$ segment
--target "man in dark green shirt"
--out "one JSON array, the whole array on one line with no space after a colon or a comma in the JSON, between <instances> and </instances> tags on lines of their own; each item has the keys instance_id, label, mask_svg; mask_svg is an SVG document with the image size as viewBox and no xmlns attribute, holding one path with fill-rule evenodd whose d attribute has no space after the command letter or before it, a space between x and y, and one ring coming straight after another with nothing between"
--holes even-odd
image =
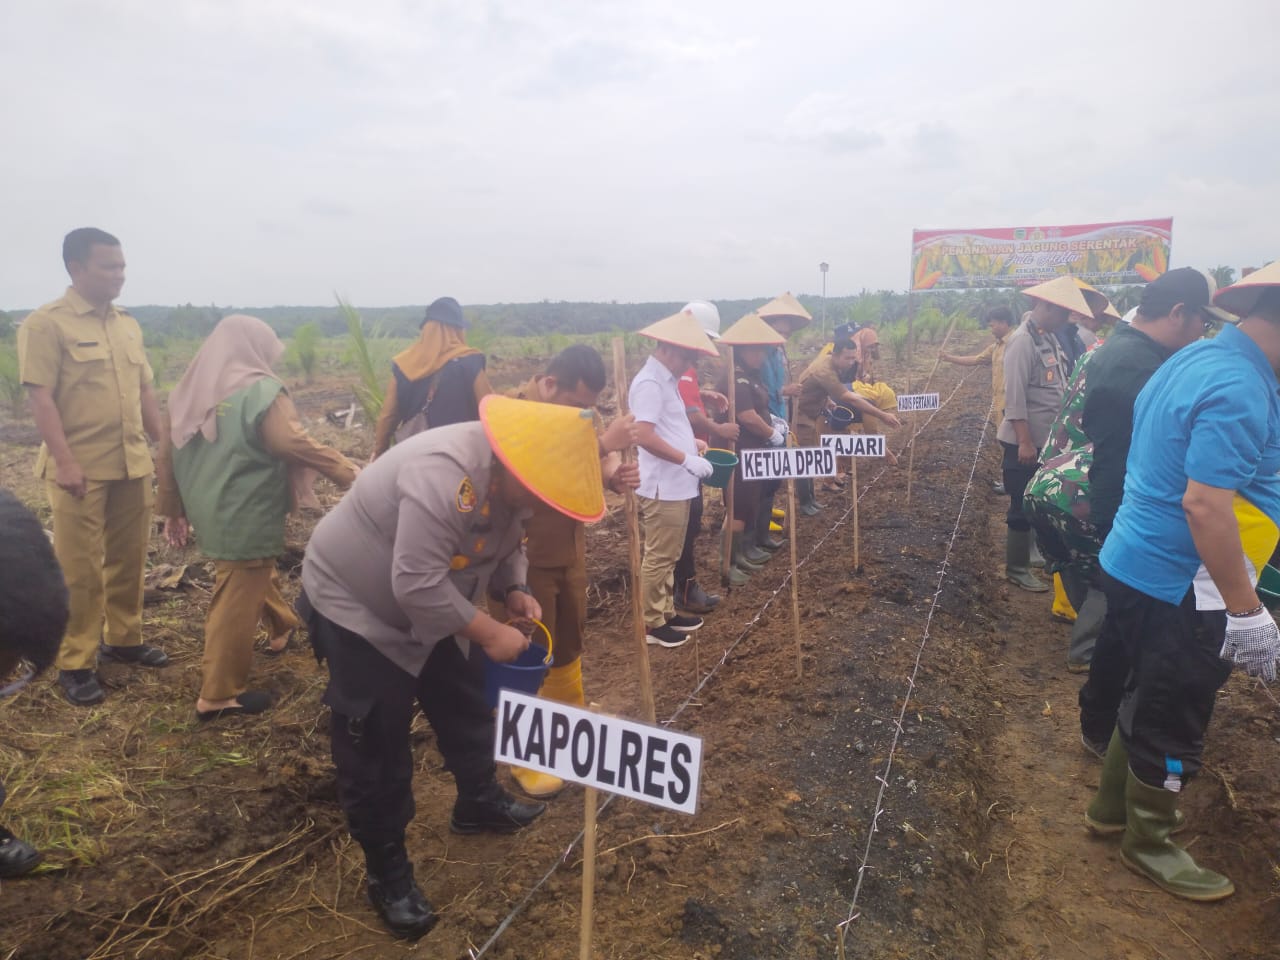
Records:
<instances>
[{"instance_id":1,"label":"man in dark green shirt","mask_svg":"<svg viewBox=\"0 0 1280 960\"><path fill-rule=\"evenodd\" d=\"M1118 324L1115 332L1093 352L1089 365L1081 426L1093 444L1093 463L1089 473L1090 518L1098 531L1099 547L1106 538L1123 497L1127 461L1133 429L1133 410L1138 395L1156 370L1178 350L1202 338L1206 331L1226 314L1210 313L1215 284L1200 271L1190 267L1166 272L1146 287L1139 307L1130 324ZM1123 650L1105 624L1092 655L1089 678L1079 693L1084 746L1101 756L1110 738L1128 666Z\"/></svg>"}]
</instances>

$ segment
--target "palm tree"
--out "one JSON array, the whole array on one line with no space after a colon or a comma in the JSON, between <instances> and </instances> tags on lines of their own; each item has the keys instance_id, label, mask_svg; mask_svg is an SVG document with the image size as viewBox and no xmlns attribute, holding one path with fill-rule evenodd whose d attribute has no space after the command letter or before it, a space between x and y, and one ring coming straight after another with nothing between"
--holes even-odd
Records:
<instances>
[{"instance_id":1,"label":"palm tree","mask_svg":"<svg viewBox=\"0 0 1280 960\"><path fill-rule=\"evenodd\" d=\"M1207 271L1214 279L1216 284L1219 289L1229 286L1234 283L1235 269L1228 266L1218 266Z\"/></svg>"}]
</instances>

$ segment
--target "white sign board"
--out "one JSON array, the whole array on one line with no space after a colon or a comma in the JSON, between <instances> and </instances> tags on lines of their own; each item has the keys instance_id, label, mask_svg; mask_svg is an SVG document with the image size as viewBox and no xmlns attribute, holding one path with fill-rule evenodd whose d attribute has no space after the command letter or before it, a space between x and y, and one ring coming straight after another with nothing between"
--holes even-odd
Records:
<instances>
[{"instance_id":1,"label":"white sign board","mask_svg":"<svg viewBox=\"0 0 1280 960\"><path fill-rule=\"evenodd\" d=\"M687 814L696 813L699 788L702 739L660 727L603 715L503 688L498 697L495 760L554 774L559 778Z\"/></svg>"},{"instance_id":2,"label":"white sign board","mask_svg":"<svg viewBox=\"0 0 1280 960\"><path fill-rule=\"evenodd\" d=\"M824 447L832 451L836 456L843 457L849 456L882 458L885 454L885 437L881 435L837 434L822 436L822 442Z\"/></svg>"},{"instance_id":3,"label":"white sign board","mask_svg":"<svg viewBox=\"0 0 1280 960\"><path fill-rule=\"evenodd\" d=\"M830 477L836 474L835 456L824 447L794 447L790 448L771 448L746 450L739 452L743 481L777 479Z\"/></svg>"},{"instance_id":4,"label":"white sign board","mask_svg":"<svg viewBox=\"0 0 1280 960\"><path fill-rule=\"evenodd\" d=\"M940 393L929 393L928 394L902 395L897 396L898 412L937 411L940 406Z\"/></svg>"}]
</instances>

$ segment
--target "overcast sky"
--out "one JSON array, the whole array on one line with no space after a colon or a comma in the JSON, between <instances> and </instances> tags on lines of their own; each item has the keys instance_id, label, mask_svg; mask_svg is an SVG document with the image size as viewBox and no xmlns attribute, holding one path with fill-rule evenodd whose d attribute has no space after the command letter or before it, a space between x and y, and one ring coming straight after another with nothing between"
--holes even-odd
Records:
<instances>
[{"instance_id":1,"label":"overcast sky","mask_svg":"<svg viewBox=\"0 0 1280 960\"><path fill-rule=\"evenodd\" d=\"M336 289L364 306L422 303L447 293L465 302L730 298L820 291L819 260L830 261L829 294L906 286L912 228L1044 225L1174 216L1172 266L1250 265L1280 256L1280 125L1276 121L1280 5L1269 1L1016 3L661 0L0 0L0 307L29 307L58 296L65 281L58 250L68 228L94 224L120 236L130 266L122 303L323 304Z\"/></svg>"}]
</instances>

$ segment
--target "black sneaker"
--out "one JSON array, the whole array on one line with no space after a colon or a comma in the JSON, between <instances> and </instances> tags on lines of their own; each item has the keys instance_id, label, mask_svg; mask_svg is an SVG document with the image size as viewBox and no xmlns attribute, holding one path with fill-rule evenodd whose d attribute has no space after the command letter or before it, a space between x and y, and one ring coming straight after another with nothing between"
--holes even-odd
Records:
<instances>
[{"instance_id":1,"label":"black sneaker","mask_svg":"<svg viewBox=\"0 0 1280 960\"><path fill-rule=\"evenodd\" d=\"M1100 760L1105 760L1109 745L1109 741L1093 741L1086 735L1082 733L1081 738L1082 745L1086 751L1094 757Z\"/></svg>"},{"instance_id":2,"label":"black sneaker","mask_svg":"<svg viewBox=\"0 0 1280 960\"><path fill-rule=\"evenodd\" d=\"M689 633L697 630L704 624L704 620L700 617L696 616L677 614L667 620L666 626L680 633Z\"/></svg>"},{"instance_id":3,"label":"black sneaker","mask_svg":"<svg viewBox=\"0 0 1280 960\"><path fill-rule=\"evenodd\" d=\"M530 824L546 810L546 804L518 800L501 787L496 781L492 781L473 795L465 795L460 792L451 816L450 827L454 833L466 835L487 832L506 834L517 832Z\"/></svg>"},{"instance_id":4,"label":"black sneaker","mask_svg":"<svg viewBox=\"0 0 1280 960\"><path fill-rule=\"evenodd\" d=\"M84 669L80 670L59 670L58 682L67 700L74 705L87 706L102 702L105 696L94 670Z\"/></svg>"},{"instance_id":5,"label":"black sneaker","mask_svg":"<svg viewBox=\"0 0 1280 960\"><path fill-rule=\"evenodd\" d=\"M686 632L681 632L667 624L659 627L648 627L646 633L646 642L650 645L656 645L668 648L674 648L684 645L690 638L690 634Z\"/></svg>"},{"instance_id":6,"label":"black sneaker","mask_svg":"<svg viewBox=\"0 0 1280 960\"><path fill-rule=\"evenodd\" d=\"M33 870L42 860L41 853L29 844L13 835L9 830L0 826L0 878L12 878L24 875Z\"/></svg>"},{"instance_id":7,"label":"black sneaker","mask_svg":"<svg viewBox=\"0 0 1280 960\"><path fill-rule=\"evenodd\" d=\"M114 646L103 643L99 649L100 657L106 660L122 663L157 668L167 666L169 662L168 656L161 649L145 644L126 646Z\"/></svg>"},{"instance_id":8,"label":"black sneaker","mask_svg":"<svg viewBox=\"0 0 1280 960\"><path fill-rule=\"evenodd\" d=\"M417 885L410 870L407 877L385 880L372 875L368 876L367 891L368 899L387 927L395 936L402 939L417 940L431 930L436 924L439 918Z\"/></svg>"}]
</instances>

